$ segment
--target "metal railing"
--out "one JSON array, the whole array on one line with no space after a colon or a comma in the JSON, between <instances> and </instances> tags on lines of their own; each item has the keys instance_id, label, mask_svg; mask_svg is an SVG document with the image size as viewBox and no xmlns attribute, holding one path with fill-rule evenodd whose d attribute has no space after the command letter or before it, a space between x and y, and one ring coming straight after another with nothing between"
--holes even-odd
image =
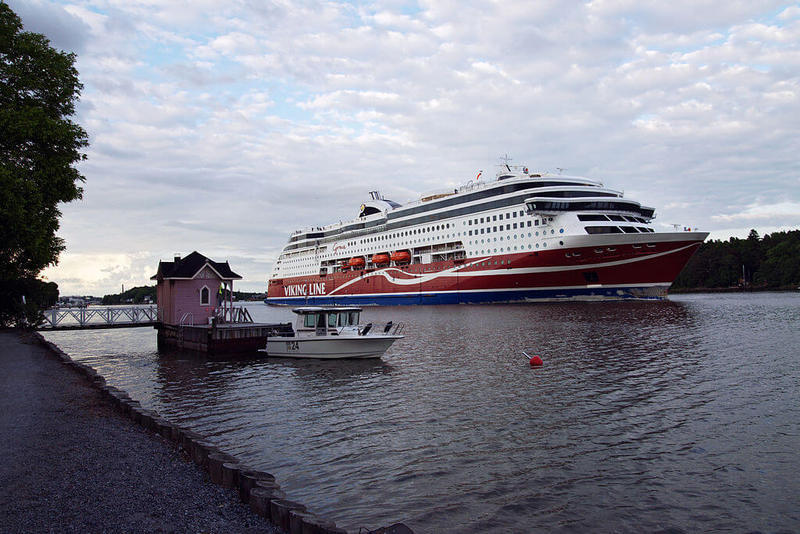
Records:
<instances>
[{"instance_id":1,"label":"metal railing","mask_svg":"<svg viewBox=\"0 0 800 534\"><path fill-rule=\"evenodd\" d=\"M136 325L140 324L145 325L158 322L158 312L156 306L135 306L133 307L92 307L70 308L54 308L43 311L44 321L39 329L58 329L104 327Z\"/></svg>"},{"instance_id":2,"label":"metal railing","mask_svg":"<svg viewBox=\"0 0 800 534\"><path fill-rule=\"evenodd\" d=\"M244 307L227 307L225 308L216 308L214 311L214 316L219 323L252 323L254 322L248 310Z\"/></svg>"}]
</instances>

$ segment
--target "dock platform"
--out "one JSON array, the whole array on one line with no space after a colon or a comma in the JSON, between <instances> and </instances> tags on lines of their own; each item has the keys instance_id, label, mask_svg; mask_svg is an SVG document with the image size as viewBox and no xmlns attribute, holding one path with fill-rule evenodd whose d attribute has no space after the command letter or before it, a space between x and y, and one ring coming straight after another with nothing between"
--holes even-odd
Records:
<instances>
[{"instance_id":1,"label":"dock platform","mask_svg":"<svg viewBox=\"0 0 800 534\"><path fill-rule=\"evenodd\" d=\"M215 325L169 325L158 322L155 326L158 332L158 348L174 348L205 353L211 356L222 355L254 353L266 347L267 336L287 327L291 327L291 323L226 323Z\"/></svg>"}]
</instances>

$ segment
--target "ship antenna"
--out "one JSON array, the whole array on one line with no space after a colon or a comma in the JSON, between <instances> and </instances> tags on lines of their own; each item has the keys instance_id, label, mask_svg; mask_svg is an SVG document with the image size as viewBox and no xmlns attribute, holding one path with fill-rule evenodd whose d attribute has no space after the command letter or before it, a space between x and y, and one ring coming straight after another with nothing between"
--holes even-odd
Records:
<instances>
[{"instance_id":1,"label":"ship antenna","mask_svg":"<svg viewBox=\"0 0 800 534\"><path fill-rule=\"evenodd\" d=\"M566 170L565 168L557 167L556 166L556 171L557 169L559 175L561 175L564 170Z\"/></svg>"},{"instance_id":2,"label":"ship antenna","mask_svg":"<svg viewBox=\"0 0 800 534\"><path fill-rule=\"evenodd\" d=\"M507 171L511 171L510 166L511 165L509 165L512 160L513 159L509 157L507 153L502 156L501 155L499 159L502 163L509 170Z\"/></svg>"}]
</instances>

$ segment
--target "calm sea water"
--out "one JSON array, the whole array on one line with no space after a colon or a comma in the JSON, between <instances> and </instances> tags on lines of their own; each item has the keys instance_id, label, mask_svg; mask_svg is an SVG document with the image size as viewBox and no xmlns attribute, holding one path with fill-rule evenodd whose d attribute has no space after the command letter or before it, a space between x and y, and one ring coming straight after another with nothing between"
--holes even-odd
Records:
<instances>
[{"instance_id":1,"label":"calm sea water","mask_svg":"<svg viewBox=\"0 0 800 534\"><path fill-rule=\"evenodd\" d=\"M274 473L288 496L351 531L403 521L417 532L631 531L799 531L800 524L800 292L674 296L663 302L551 303L520 305L367 308L364 320L404 322L406 338L396 343L381 360L329 362L258 358L216 361L156 352L155 330L147 328L45 334L74 357L93 366L112 383L172 420L210 436L221 447L255 467ZM293 315L286 309L249 304L256 321L287 321ZM532 370L521 350L543 357L544 367Z\"/></svg>"}]
</instances>

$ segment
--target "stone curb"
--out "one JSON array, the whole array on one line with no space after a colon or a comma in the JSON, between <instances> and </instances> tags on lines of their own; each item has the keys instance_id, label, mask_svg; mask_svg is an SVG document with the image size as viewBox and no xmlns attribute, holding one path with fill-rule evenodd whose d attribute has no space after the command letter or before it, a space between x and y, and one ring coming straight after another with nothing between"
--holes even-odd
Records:
<instances>
[{"instance_id":1,"label":"stone curb","mask_svg":"<svg viewBox=\"0 0 800 534\"><path fill-rule=\"evenodd\" d=\"M119 411L144 428L172 442L179 450L183 450L190 459L209 474L210 481L220 486L237 490L241 499L254 512L290 534L347 534L346 530L336 527L334 522L317 516L307 510L305 505L287 499L273 475L243 466L235 457L221 451L204 436L184 427L179 426L162 417L155 411L144 408L138 401L132 399L124 390L108 385L104 377L90 366L74 360L54 343L45 340L39 332L34 332L34 338L42 345L56 355L58 359L86 378L92 386L100 391L101 397ZM404 532L414 534L406 526Z\"/></svg>"}]
</instances>

